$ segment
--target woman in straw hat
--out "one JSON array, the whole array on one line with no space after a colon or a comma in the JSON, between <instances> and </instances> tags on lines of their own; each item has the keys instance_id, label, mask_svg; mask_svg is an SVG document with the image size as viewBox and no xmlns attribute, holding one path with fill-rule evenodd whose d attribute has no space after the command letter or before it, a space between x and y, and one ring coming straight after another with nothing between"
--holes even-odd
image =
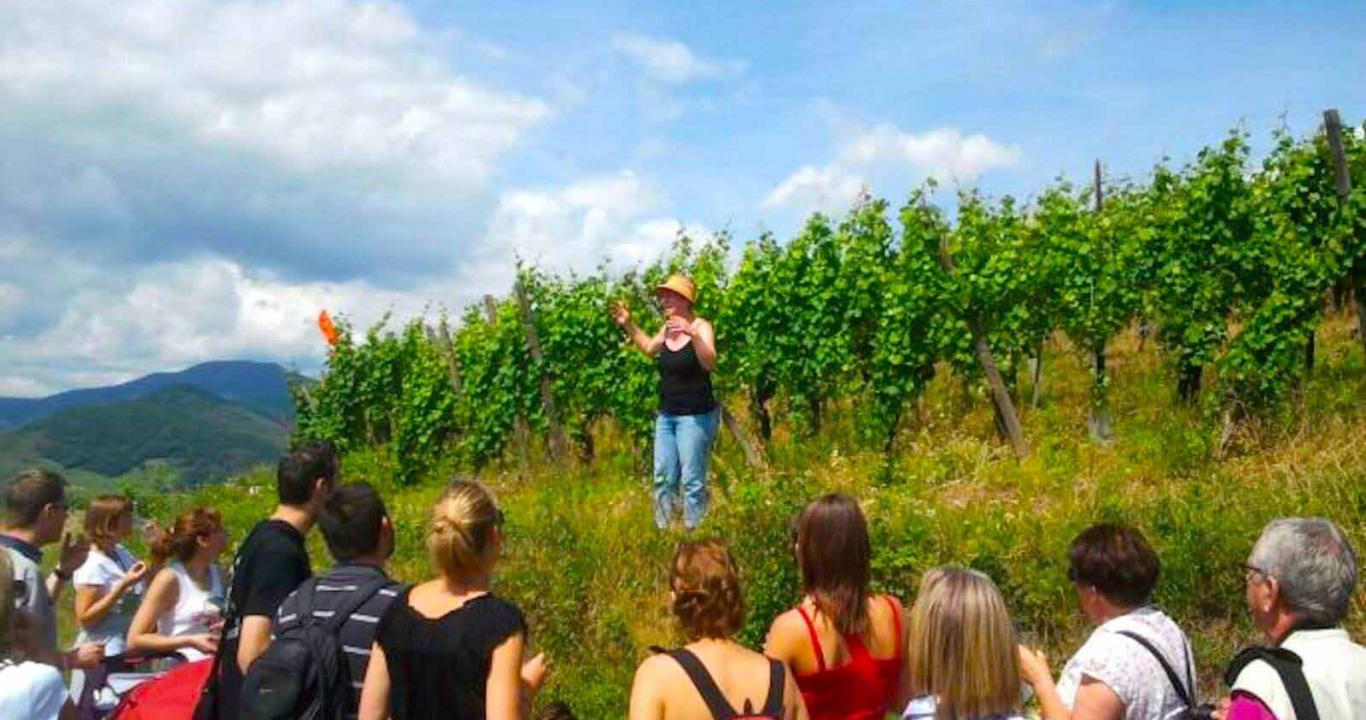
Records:
<instances>
[{"instance_id":1,"label":"woman in straw hat","mask_svg":"<svg viewBox=\"0 0 1366 720\"><path fill-rule=\"evenodd\" d=\"M653 494L656 526L665 529L675 513L681 484L683 495L683 520L686 528L692 529L700 523L707 509L708 495L706 480L709 450L719 422L719 411L710 378L716 362L714 331L710 322L693 314L696 287L689 278L674 274L655 289L666 320L656 335L648 335L632 322L629 310L620 303L613 308L613 318L626 332L641 351L657 359L660 372L660 411L656 421Z\"/></svg>"}]
</instances>

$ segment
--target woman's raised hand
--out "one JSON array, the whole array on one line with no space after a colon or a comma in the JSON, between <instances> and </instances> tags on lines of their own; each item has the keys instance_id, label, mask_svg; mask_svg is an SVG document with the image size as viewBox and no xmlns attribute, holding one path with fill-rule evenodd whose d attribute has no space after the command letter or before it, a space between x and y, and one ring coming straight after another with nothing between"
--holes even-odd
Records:
<instances>
[{"instance_id":1,"label":"woman's raised hand","mask_svg":"<svg viewBox=\"0 0 1366 720\"><path fill-rule=\"evenodd\" d=\"M668 333L676 335L693 335L693 326L691 321L678 316L671 316L666 321L666 328Z\"/></svg>"},{"instance_id":2,"label":"woman's raised hand","mask_svg":"<svg viewBox=\"0 0 1366 720\"><path fill-rule=\"evenodd\" d=\"M1051 670L1047 659L1043 652L1029 648L1024 645L1018 645L1020 670L1023 679L1031 685L1036 686L1047 680L1051 680Z\"/></svg>"},{"instance_id":3,"label":"woman's raised hand","mask_svg":"<svg viewBox=\"0 0 1366 720\"><path fill-rule=\"evenodd\" d=\"M614 322L620 326L625 327L631 320L630 312L624 303L618 302L613 305L611 312L611 316Z\"/></svg>"},{"instance_id":4,"label":"woman's raised hand","mask_svg":"<svg viewBox=\"0 0 1366 720\"><path fill-rule=\"evenodd\" d=\"M123 576L120 581L126 589L135 585L146 577L148 570L148 565L144 562L139 561L134 564Z\"/></svg>"}]
</instances>

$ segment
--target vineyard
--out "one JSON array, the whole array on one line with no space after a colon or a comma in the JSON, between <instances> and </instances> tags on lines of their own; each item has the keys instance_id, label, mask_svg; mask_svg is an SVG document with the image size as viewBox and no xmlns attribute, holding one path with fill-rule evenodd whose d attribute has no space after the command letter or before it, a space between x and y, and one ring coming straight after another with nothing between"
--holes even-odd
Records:
<instances>
[{"instance_id":1,"label":"vineyard","mask_svg":"<svg viewBox=\"0 0 1366 720\"><path fill-rule=\"evenodd\" d=\"M475 471L498 492L508 537L495 588L526 610L533 646L552 658L551 680L540 701L567 700L583 718L621 717L634 668L653 646L679 642L667 611L666 560L679 533L654 530L647 487L650 428L657 400L657 371L607 318L612 302L625 300L639 319L652 313L650 288L671 270L690 272L701 289L698 313L716 322L721 366L714 379L729 412L712 469L713 504L701 532L728 540L741 570L748 613L742 640L758 648L773 617L798 599L790 523L797 509L819 493L838 490L858 497L871 523L873 585L910 600L923 570L950 561L983 570L998 583L1022 632L1060 665L1087 633L1066 574L1066 542L1097 519L1134 523L1149 536L1163 563L1156 599L1191 634L1205 692L1215 692L1222 667L1240 646L1256 640L1244 606L1242 565L1261 525L1282 515L1324 515L1340 523L1358 548L1366 547L1366 364L1360 323L1366 211L1366 144L1359 133L1343 133L1339 155L1330 134L1297 140L1281 132L1268 156L1253 168L1247 136L1236 132L1179 169L1159 166L1145 184L1100 176L1083 189L1060 182L1026 203L961 192L952 223L922 187L893 215L889 203L867 197L840 221L814 215L794 239L758 238L733 253L724 234L699 245L682 236L670 256L635 273L559 276L524 266L508 298L488 298L456 320L354 331L343 320L322 381L295 387L300 436L330 438L346 449L342 476L382 488L398 535L390 572L409 583L431 576L423 541L430 507L450 473ZM218 507L237 538L271 510L274 478L263 470L191 496L145 495L140 505L159 518L193 503ZM1366 629L1366 590L1359 588L1347 626L1358 638ZM316 568L326 565L326 552L315 532L309 543Z\"/></svg>"},{"instance_id":2,"label":"vineyard","mask_svg":"<svg viewBox=\"0 0 1366 720\"><path fill-rule=\"evenodd\" d=\"M926 411L922 396L933 378L948 373L960 383L964 398L991 403L996 431L1020 459L1030 454L1023 412L1044 402L1050 371L1046 348L1055 337L1084 359L1091 379L1085 419L1089 437L1103 444L1113 441L1110 357L1115 336L1132 326L1162 354L1177 403L1198 409L1208 421L1213 453L1221 457L1258 438L1259 428L1293 403L1314 368L1316 330L1327 310L1355 306L1361 342L1366 343L1366 151L1361 129L1343 129L1331 110L1323 132L1298 140L1282 129L1266 157L1254 167L1246 132L1236 130L1179 168L1161 163L1145 182L1103 176L1100 165L1085 187L1059 181L1027 202L959 190L954 218L934 202L935 184L915 189L898 209L883 199L864 197L841 219L815 214L785 244L768 234L743 244L735 264L729 235L721 233L699 244L680 234L671 253L651 266L621 274L559 275L520 265L514 290L431 326L419 317L396 329L383 322L360 336L342 320L321 384L296 388L299 437L332 440L344 449L391 447L402 483L416 483L449 455L474 470L495 462L526 463L542 451L552 462L594 463L603 436L618 433L639 458L647 450L656 404L656 369L631 349L607 315L613 302L626 302L636 317L652 317L652 289L668 272L688 273L699 286L698 315L715 320L720 357L715 379L728 432L753 468L765 466L777 433L808 439L820 434L834 406L858 407L852 442L894 458L899 441Z\"/></svg>"}]
</instances>

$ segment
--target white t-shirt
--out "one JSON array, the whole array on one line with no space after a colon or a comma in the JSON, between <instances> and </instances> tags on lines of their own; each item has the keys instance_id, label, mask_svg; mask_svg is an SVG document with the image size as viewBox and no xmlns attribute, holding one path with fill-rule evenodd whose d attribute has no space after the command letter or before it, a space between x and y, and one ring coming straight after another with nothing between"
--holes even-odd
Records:
<instances>
[{"instance_id":1,"label":"white t-shirt","mask_svg":"<svg viewBox=\"0 0 1366 720\"><path fill-rule=\"evenodd\" d=\"M1146 606L1101 624L1065 666L1057 687L1063 703L1070 709L1073 705L1083 678L1088 677L1105 684L1121 699L1125 707L1125 720L1170 720L1186 708L1158 661L1136 640L1117 633L1121 630L1137 633L1161 651L1169 664L1184 683L1187 677L1196 678L1189 640L1172 619L1154 607ZM1186 688L1193 698L1198 697L1193 688Z\"/></svg>"},{"instance_id":2,"label":"white t-shirt","mask_svg":"<svg viewBox=\"0 0 1366 720\"><path fill-rule=\"evenodd\" d=\"M128 590L96 627L81 630L75 643L104 642L106 656L122 655L126 649L126 636L141 599L144 583L140 582ZM86 561L73 573L73 585L77 587L98 587L105 593L111 592L116 584L138 560L121 545L116 545L113 557L107 555L97 547L92 545Z\"/></svg>"},{"instance_id":3,"label":"white t-shirt","mask_svg":"<svg viewBox=\"0 0 1366 720\"><path fill-rule=\"evenodd\" d=\"M12 663L8 661L0 661L0 718L7 720L57 720L66 699L66 692L61 675L57 669L51 666L34 662Z\"/></svg>"}]
</instances>

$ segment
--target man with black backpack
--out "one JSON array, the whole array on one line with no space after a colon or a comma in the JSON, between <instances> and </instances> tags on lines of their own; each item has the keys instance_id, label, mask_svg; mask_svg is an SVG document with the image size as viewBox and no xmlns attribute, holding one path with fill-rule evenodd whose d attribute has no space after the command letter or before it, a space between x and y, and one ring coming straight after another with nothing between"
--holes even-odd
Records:
<instances>
[{"instance_id":1,"label":"man with black backpack","mask_svg":"<svg viewBox=\"0 0 1366 720\"><path fill-rule=\"evenodd\" d=\"M329 442L305 443L281 458L277 468L278 505L270 517L256 525L240 546L233 564L224 617L224 629L210 674L196 707L195 720L238 720L243 675L271 643L271 625L285 596L311 576L311 565L305 544L305 535L310 531L337 481L339 462L337 451Z\"/></svg>"},{"instance_id":2,"label":"man with black backpack","mask_svg":"<svg viewBox=\"0 0 1366 720\"><path fill-rule=\"evenodd\" d=\"M326 574L306 581L282 602L272 629L273 641L264 654L253 664L242 683L241 720L282 720L286 718L341 720L355 717L378 622L403 586L387 576L383 567L395 548L393 528L380 494L367 483L339 486L328 498L317 521L336 566Z\"/></svg>"}]
</instances>

